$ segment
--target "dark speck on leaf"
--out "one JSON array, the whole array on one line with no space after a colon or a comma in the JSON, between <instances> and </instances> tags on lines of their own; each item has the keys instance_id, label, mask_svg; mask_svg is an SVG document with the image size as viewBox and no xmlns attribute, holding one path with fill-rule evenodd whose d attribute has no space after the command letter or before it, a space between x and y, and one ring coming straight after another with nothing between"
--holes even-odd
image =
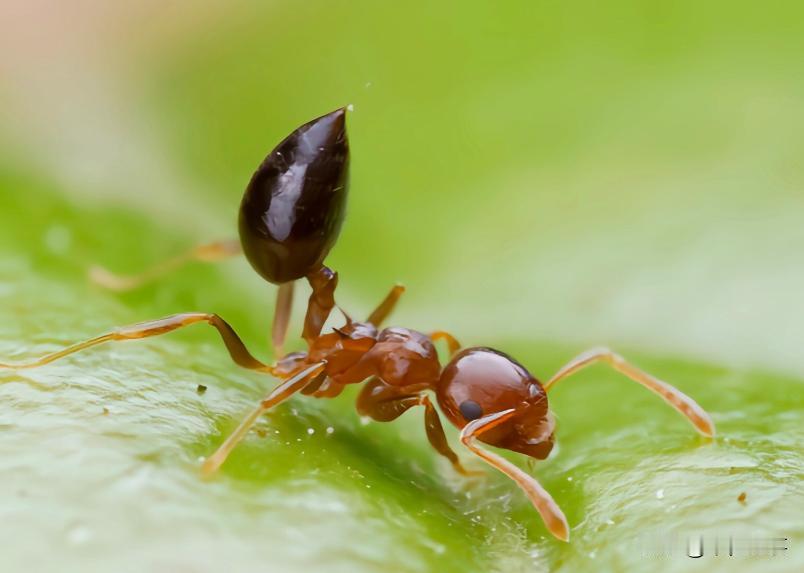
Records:
<instances>
[{"instance_id":1,"label":"dark speck on leaf","mask_svg":"<svg viewBox=\"0 0 804 573\"><path fill-rule=\"evenodd\" d=\"M207 386L200 384L196 387L197 394L202 395L207 391Z\"/></svg>"},{"instance_id":2,"label":"dark speck on leaf","mask_svg":"<svg viewBox=\"0 0 804 573\"><path fill-rule=\"evenodd\" d=\"M739 502L744 504L746 500L747 496L747 493L745 492L741 492L743 493L740 493L737 499Z\"/></svg>"}]
</instances>

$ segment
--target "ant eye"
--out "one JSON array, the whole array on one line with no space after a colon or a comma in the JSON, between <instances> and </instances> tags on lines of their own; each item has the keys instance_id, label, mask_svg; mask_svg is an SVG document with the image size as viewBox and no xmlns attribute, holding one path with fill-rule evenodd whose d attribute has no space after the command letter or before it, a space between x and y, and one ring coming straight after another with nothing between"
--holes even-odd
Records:
<instances>
[{"instance_id":1,"label":"ant eye","mask_svg":"<svg viewBox=\"0 0 804 573\"><path fill-rule=\"evenodd\" d=\"M476 402L472 400L464 400L459 406L460 411L463 416L467 421L471 421L481 417L483 413L481 406Z\"/></svg>"}]
</instances>

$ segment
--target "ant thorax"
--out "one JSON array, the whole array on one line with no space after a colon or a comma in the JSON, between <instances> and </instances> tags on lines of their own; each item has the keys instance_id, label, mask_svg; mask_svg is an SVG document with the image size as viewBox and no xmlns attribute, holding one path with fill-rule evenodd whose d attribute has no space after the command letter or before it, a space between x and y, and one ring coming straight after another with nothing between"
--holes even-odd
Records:
<instances>
[{"instance_id":1,"label":"ant thorax","mask_svg":"<svg viewBox=\"0 0 804 573\"><path fill-rule=\"evenodd\" d=\"M404 387L415 385L433 387L440 377L440 365L436 349L430 337L418 331L397 327L384 329L380 332L370 323L350 321L343 327L335 328L333 332L321 335L312 342L309 353L293 355L281 360L277 367L294 372L308 364L326 360L325 372L337 383L343 385L361 382L371 377L377 377L389 386Z\"/></svg>"}]
</instances>

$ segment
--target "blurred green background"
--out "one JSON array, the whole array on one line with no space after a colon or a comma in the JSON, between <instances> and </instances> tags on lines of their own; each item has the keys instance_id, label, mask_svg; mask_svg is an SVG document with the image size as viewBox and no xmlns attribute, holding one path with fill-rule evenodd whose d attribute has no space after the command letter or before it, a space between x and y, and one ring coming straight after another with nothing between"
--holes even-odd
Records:
<instances>
[{"instance_id":1,"label":"blurred green background","mask_svg":"<svg viewBox=\"0 0 804 573\"><path fill-rule=\"evenodd\" d=\"M499 475L464 484L428 450L418 412L388 425L361 424L348 396L328 402L295 399L269 416L215 481L204 484L197 475L197 458L210 452L271 381L235 369L211 333L200 328L159 340L108 347L41 370L0 374L0 511L4 570L125 571L368 571L799 570L804 560L795 540L804 533L801 447L804 367L804 175L800 151L804 142L803 12L796 3L679 2L520 3L250 2L4 2L0 30L0 356L21 359L122 324L187 310L218 311L257 349L265 350L274 293L243 261L189 268L134 293L114 295L87 284L84 270L93 263L132 273L201 241L234 236L238 202L252 171L273 146L300 123L350 102L352 183L348 220L328 263L342 274L338 302L358 315L367 313L395 281L409 286L393 322L420 329L448 328L465 344L505 348L543 379L587 346L607 344L689 393L714 415L721 437L705 443L655 397L599 367L550 395L559 423L557 455L537 466L521 461L553 494L574 527L570 546L553 541L516 487ZM793 538L791 550L777 559L645 559L637 546L645 533L713 533ZM296 331L305 302L297 296Z\"/></svg>"}]
</instances>

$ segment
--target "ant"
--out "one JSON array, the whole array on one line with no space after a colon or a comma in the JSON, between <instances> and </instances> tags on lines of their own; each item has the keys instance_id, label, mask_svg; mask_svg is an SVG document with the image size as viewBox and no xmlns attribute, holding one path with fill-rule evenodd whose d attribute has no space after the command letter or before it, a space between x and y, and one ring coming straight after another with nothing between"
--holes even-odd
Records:
<instances>
[{"instance_id":1,"label":"ant","mask_svg":"<svg viewBox=\"0 0 804 573\"><path fill-rule=\"evenodd\" d=\"M346 109L341 108L300 126L279 144L258 167L245 192L239 212L240 245L231 240L204 245L135 277L119 277L97 267L90 272L95 281L122 291L149 281L189 260L214 261L243 252L255 271L270 283L279 285L272 334L276 362L269 366L253 356L230 325L216 314L193 312L125 326L26 363L0 364L0 368L34 368L105 342L131 340L160 335L197 323L208 323L218 331L233 361L243 368L275 376L281 381L203 464L202 471L206 476L216 472L262 414L297 392L322 399L337 397L347 385L365 382L357 399L357 412L380 422L391 422L411 408L422 406L428 442L461 474L469 475L447 441L440 417L427 392L433 391L442 412L460 431L460 442L471 452L512 479L521 488L539 512L548 530L560 540L569 541L569 527L565 516L550 494L531 476L506 459L479 445L477 441L542 460L553 450L555 422L548 408L547 393L560 381L588 366L601 361L657 394L689 420L700 434L711 437L716 432L710 416L692 399L675 388L626 362L622 357L606 349L593 349L576 356L543 385L511 356L488 347L461 348L456 338L444 330L426 334L403 327L381 328L405 289L397 284L365 321L354 320L344 312L346 324L322 335L321 330L335 304L334 294L339 276L323 263L338 236L345 214L348 189L349 149L345 123ZM312 287L302 333L308 351L286 354L282 351L290 317L294 282L304 277ZM442 369L434 343L445 341L451 358Z\"/></svg>"}]
</instances>

